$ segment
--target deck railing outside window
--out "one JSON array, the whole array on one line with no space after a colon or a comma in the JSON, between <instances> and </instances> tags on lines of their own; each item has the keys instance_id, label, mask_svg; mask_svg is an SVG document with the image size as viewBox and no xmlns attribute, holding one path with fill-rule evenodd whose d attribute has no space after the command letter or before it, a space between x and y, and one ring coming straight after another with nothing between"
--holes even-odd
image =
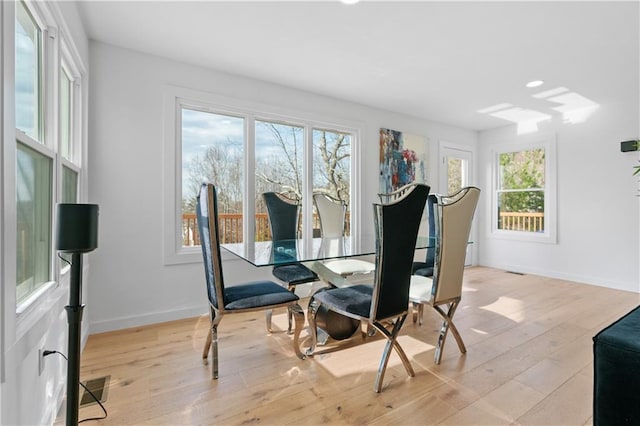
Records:
<instances>
[{"instance_id":1,"label":"deck railing outside window","mask_svg":"<svg viewBox=\"0 0 640 426\"><path fill-rule=\"evenodd\" d=\"M219 235L221 243L234 243L243 241L242 229L243 225L242 214L238 213L223 213L219 215ZM196 246L200 245L200 241L196 217L196 213L186 213L182 215L182 226L183 246ZM258 213L256 216L256 241L267 241L271 239L267 213ZM320 225L318 216L314 213L313 222L314 236L319 234ZM349 214L347 212L347 235L348 233Z\"/></svg>"},{"instance_id":2,"label":"deck railing outside window","mask_svg":"<svg viewBox=\"0 0 640 426\"><path fill-rule=\"evenodd\" d=\"M499 212L499 224L498 228L503 230L530 232L544 232L544 212Z\"/></svg>"},{"instance_id":3,"label":"deck railing outside window","mask_svg":"<svg viewBox=\"0 0 640 426\"><path fill-rule=\"evenodd\" d=\"M499 229L504 230L530 232L544 232L544 212L500 212L500 222ZM242 241L242 214L227 213L219 214L220 226L220 235L221 243L234 243ZM200 245L200 242L195 213L187 213L182 215L182 224L183 246L195 246ZM256 214L256 241L267 241L271 239L267 214L265 213ZM314 236L319 230L320 225L317 215L314 214L313 222L314 232Z\"/></svg>"}]
</instances>

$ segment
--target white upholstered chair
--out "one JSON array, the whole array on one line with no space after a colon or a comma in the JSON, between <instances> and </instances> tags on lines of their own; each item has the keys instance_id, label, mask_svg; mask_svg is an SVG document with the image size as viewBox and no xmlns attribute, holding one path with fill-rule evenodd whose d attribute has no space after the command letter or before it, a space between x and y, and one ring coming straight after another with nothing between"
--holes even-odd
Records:
<instances>
[{"instance_id":1,"label":"white upholstered chair","mask_svg":"<svg viewBox=\"0 0 640 426\"><path fill-rule=\"evenodd\" d=\"M435 258L432 278L416 275L411 276L410 299L414 307L414 323L417 319L421 325L424 305L431 305L444 320L439 335L435 356L435 363L440 364L443 349L449 330L453 333L461 353L465 353L466 349L461 336L453 321L454 315L462 298L462 286L466 253L472 221L481 190L475 187L465 187L454 194L446 196L431 193L430 198L434 198L434 213L436 237Z\"/></svg>"}]
</instances>

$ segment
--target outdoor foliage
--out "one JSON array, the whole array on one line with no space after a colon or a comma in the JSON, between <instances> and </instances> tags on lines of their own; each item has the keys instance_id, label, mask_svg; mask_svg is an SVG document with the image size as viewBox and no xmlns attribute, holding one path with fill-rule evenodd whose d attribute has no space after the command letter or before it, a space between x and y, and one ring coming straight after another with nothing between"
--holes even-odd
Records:
<instances>
[{"instance_id":1,"label":"outdoor foliage","mask_svg":"<svg viewBox=\"0 0 640 426\"><path fill-rule=\"evenodd\" d=\"M501 153L499 157L500 167L499 175L500 201L500 210L507 212L544 212L545 156L544 148L524 151Z\"/></svg>"}]
</instances>

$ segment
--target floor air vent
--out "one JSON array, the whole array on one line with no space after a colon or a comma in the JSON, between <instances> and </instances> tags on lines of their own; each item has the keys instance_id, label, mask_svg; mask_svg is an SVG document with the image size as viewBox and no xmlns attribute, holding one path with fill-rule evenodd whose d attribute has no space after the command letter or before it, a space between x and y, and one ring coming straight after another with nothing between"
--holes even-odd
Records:
<instances>
[{"instance_id":1,"label":"floor air vent","mask_svg":"<svg viewBox=\"0 0 640 426\"><path fill-rule=\"evenodd\" d=\"M524 273L513 271L506 271L506 273L518 275L525 275Z\"/></svg>"},{"instance_id":2,"label":"floor air vent","mask_svg":"<svg viewBox=\"0 0 640 426\"><path fill-rule=\"evenodd\" d=\"M110 376L101 377L89 380L83 383L95 396L100 402L105 402L107 398ZM82 396L80 402L80 407L96 404L96 402L92 395L83 388Z\"/></svg>"}]
</instances>

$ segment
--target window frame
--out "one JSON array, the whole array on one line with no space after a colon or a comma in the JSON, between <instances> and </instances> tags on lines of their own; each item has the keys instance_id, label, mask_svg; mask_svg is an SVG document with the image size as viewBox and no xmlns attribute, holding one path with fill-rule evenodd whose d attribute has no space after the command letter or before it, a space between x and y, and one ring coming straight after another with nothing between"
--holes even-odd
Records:
<instances>
[{"instance_id":1,"label":"window frame","mask_svg":"<svg viewBox=\"0 0 640 426\"><path fill-rule=\"evenodd\" d=\"M36 25L40 31L40 48L38 64L39 111L38 136L40 140L34 138L14 125L15 133L13 151L15 159L17 155L18 144L22 144L47 158L51 161L51 202L49 214L50 221L49 225L50 239L49 256L50 256L48 280L39 285L20 302L17 298L17 270L14 274L14 298L15 311L19 319L24 314L33 310L33 306L38 299L50 289L56 287L56 268L54 258L55 250L53 238L54 224L54 209L56 198L57 175L56 170L56 155L51 123L56 130L57 128L51 118L56 111L51 109L51 100L55 98L55 87L52 83L51 69L55 59L56 50L55 45L55 29L47 27L43 12L37 4L22 2ZM13 243L13 247L17 248L17 239ZM12 170L15 175L16 170L14 163ZM14 192L17 181L13 180ZM17 266L17 254L14 262ZM13 32L15 36L16 30L14 26ZM18 223L13 223L15 229ZM14 69L16 60L14 56ZM13 89L15 91L15 78ZM14 7L18 7L17 1ZM15 217L17 221L17 210Z\"/></svg>"},{"instance_id":2,"label":"window frame","mask_svg":"<svg viewBox=\"0 0 640 426\"><path fill-rule=\"evenodd\" d=\"M304 193L310 195L303 198L303 239L309 239L312 235L312 212L313 170L311 166L313 152L312 129L333 130L351 135L351 190L352 234L357 235L359 231L359 221L352 220L359 215L360 202L359 185L361 151L361 143L364 126L361 122L347 121L318 114L306 113L273 105L264 104L207 92L167 85L163 92L164 163L165 169L163 185L163 252L165 265L192 263L198 263L202 261L200 246L188 247L182 246L181 228L182 224L181 203L182 172L181 119L182 107L218 114L229 115L245 119L244 163L243 180L244 189L243 210L244 217L255 217L255 206L252 201L255 191L255 121L276 122L304 127L304 164L305 184ZM254 221L243 220L243 235L253 238L255 227ZM223 259L233 259L223 251Z\"/></svg>"},{"instance_id":3,"label":"window frame","mask_svg":"<svg viewBox=\"0 0 640 426\"><path fill-rule=\"evenodd\" d=\"M557 208L556 204L557 170L556 135L537 135L533 137L520 136L515 141L496 144L491 147L491 159L492 185L490 231L489 235L493 238L527 242L533 242L553 244L557 244ZM499 183L500 163L499 158L501 154L505 153L526 151L536 149L544 149L545 155L545 184L543 189L544 195L544 212L545 230L541 233L498 229L498 219Z\"/></svg>"},{"instance_id":4,"label":"window frame","mask_svg":"<svg viewBox=\"0 0 640 426\"><path fill-rule=\"evenodd\" d=\"M45 156L51 161L50 250L49 280L28 295L18 304L16 288L4 289L6 312L4 318L15 324L18 337L31 328L37 320L44 306L59 298L68 287L70 267L63 265L58 261L55 248L56 205L61 199L63 166L77 173L76 187L77 203L87 195L80 190L86 186L86 172L82 155L86 144L86 103L83 99L86 90L85 77L87 70L73 41L67 37L69 31L59 9L54 5L24 0L25 6L41 32L42 48L40 63L41 118L40 141L36 140L15 126L15 94L7 98L8 111L3 115L6 139L15 141L4 148L4 184L6 197L16 198L16 157L19 143ZM69 117L70 121L69 135L73 162L61 156L61 119L60 74L63 66L72 80ZM11 25L3 25L3 37L8 41L2 47L7 50L15 51L15 2L2 4L3 24L11 20ZM4 247L16 247L17 210L13 205L11 211L3 213L3 226L5 230ZM12 53L10 60L3 62L3 72L7 73L2 90L15 92L15 57ZM4 282L16 282L17 253L10 256L5 252L4 264L13 265L5 269Z\"/></svg>"},{"instance_id":5,"label":"window frame","mask_svg":"<svg viewBox=\"0 0 640 426\"><path fill-rule=\"evenodd\" d=\"M46 92L51 88L46 76L45 70L50 60L51 43L48 36L49 30L43 17L43 13L39 5L25 0L18 0L14 2L13 17L13 34L14 56L15 54L15 15L19 4L22 3L33 22L38 28L40 37L38 43L39 50L37 58L38 74L37 88L39 101L37 119L37 138L29 135L25 132L17 128L14 122L14 127L16 130L16 135L22 134L39 143L46 144L48 138L46 132L48 118L46 105L50 94ZM14 57L14 93L15 91L15 55Z\"/></svg>"},{"instance_id":6,"label":"window frame","mask_svg":"<svg viewBox=\"0 0 640 426\"><path fill-rule=\"evenodd\" d=\"M53 102L55 110L56 148L56 157L55 172L56 176L54 205L62 201L63 192L63 176L65 167L71 170L77 174L76 183L76 198L75 202L79 202L81 198L82 176L83 171L81 158L82 148L82 127L83 123L82 106L82 77L83 73L77 64L81 63L73 58L78 56L73 54L63 34L60 33L58 49L58 60L55 66L56 72L52 72L55 86L57 89L55 98ZM61 97L61 76L63 72L68 76L70 85L69 108L69 158L64 157L62 151L62 131L61 118L62 114ZM57 281L62 284L63 278L69 278L71 268L69 264L61 260L57 262L53 261L59 264L57 270Z\"/></svg>"}]
</instances>

